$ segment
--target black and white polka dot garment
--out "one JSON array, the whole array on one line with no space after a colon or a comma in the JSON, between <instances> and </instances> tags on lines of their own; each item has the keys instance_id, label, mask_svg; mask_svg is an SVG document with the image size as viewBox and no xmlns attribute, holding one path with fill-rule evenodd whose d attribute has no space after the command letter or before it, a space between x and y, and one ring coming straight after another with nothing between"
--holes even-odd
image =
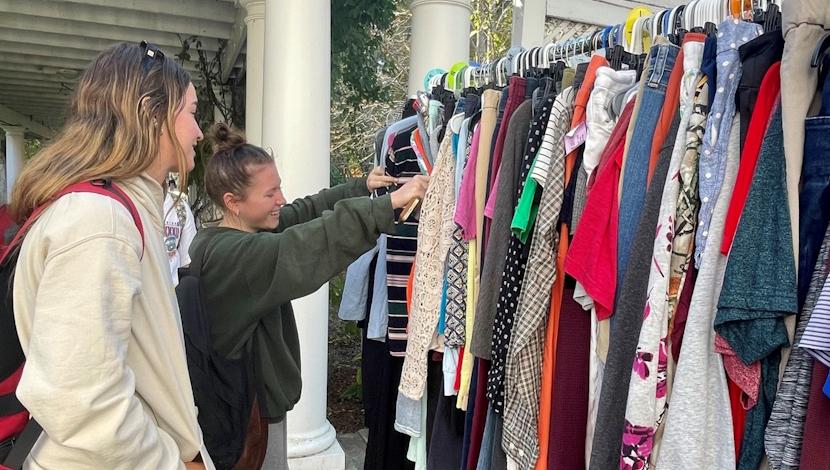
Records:
<instances>
[{"instance_id":1,"label":"black and white polka dot garment","mask_svg":"<svg viewBox=\"0 0 830 470\"><path fill-rule=\"evenodd\" d=\"M528 257L529 247L533 238L529 236L525 245L515 234L511 234L502 282L500 287L492 340L492 362L488 372L487 389L487 397L496 413L501 414L504 406L504 382L506 362L514 318L517 308ZM520 199L534 160L541 145L554 102L554 96L548 96L545 101L538 116L534 118L529 132L527 145L520 173L520 184L516 201ZM482 289L492 288L496 286L482 286ZM529 230L531 236L533 231L531 226Z\"/></svg>"}]
</instances>

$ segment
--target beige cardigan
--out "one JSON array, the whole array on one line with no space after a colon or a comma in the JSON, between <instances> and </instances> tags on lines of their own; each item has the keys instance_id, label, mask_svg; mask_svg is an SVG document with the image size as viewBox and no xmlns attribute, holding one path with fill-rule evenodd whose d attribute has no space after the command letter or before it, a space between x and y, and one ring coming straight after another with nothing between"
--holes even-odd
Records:
<instances>
[{"instance_id":1,"label":"beige cardigan","mask_svg":"<svg viewBox=\"0 0 830 470\"><path fill-rule=\"evenodd\" d=\"M130 214L122 204L106 196L87 193L70 194L56 201L33 226L22 247L14 279L14 306L17 329L27 361L17 395L45 430L24 467L30 469L183 469L183 461L190 461L201 451L208 469L214 468L203 447L186 363L181 322L169 271L167 256L162 244L163 222L162 213L163 187L146 175L118 183L132 198L144 223L145 251L141 261L142 240Z\"/></svg>"}]
</instances>

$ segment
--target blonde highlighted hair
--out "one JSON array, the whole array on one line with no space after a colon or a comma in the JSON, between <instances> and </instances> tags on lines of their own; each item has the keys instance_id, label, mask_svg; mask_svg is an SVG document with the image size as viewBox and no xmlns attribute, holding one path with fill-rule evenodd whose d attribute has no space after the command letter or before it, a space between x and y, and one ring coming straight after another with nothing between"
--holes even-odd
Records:
<instances>
[{"instance_id":1,"label":"blonde highlighted hair","mask_svg":"<svg viewBox=\"0 0 830 470\"><path fill-rule=\"evenodd\" d=\"M101 53L83 73L73 94L64 127L51 143L29 162L19 176L12 193L10 211L19 222L25 219L36 207L49 201L61 190L70 185L100 178L125 179L137 176L147 170L158 157L161 134L168 135L176 151L181 187L186 187L187 173L186 156L175 134L175 117L180 110L188 87L191 81L188 73L173 60L154 54L150 56L144 46L120 43Z\"/></svg>"}]
</instances>

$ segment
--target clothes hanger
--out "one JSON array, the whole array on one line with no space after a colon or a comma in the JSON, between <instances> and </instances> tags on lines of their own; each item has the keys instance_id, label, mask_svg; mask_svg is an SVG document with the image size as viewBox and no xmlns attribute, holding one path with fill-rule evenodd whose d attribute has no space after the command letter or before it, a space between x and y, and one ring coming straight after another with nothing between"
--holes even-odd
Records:
<instances>
[{"instance_id":1,"label":"clothes hanger","mask_svg":"<svg viewBox=\"0 0 830 470\"><path fill-rule=\"evenodd\" d=\"M703 28L711 14L711 10L712 0L702 0L698 7L698 11L695 16L695 23L696 27Z\"/></svg>"},{"instance_id":2,"label":"clothes hanger","mask_svg":"<svg viewBox=\"0 0 830 470\"><path fill-rule=\"evenodd\" d=\"M666 19L663 23L663 31L664 35L668 36L668 35L673 33L673 25L676 24L679 13L678 9L679 8L675 7L668 10Z\"/></svg>"},{"instance_id":3,"label":"clothes hanger","mask_svg":"<svg viewBox=\"0 0 830 470\"><path fill-rule=\"evenodd\" d=\"M640 55L646 47L646 32L643 24L649 19L646 17L641 17L634 20L634 26L631 31L631 41L628 52L632 54Z\"/></svg>"},{"instance_id":4,"label":"clothes hanger","mask_svg":"<svg viewBox=\"0 0 830 470\"><path fill-rule=\"evenodd\" d=\"M532 54L532 50L526 50L522 56L522 59L520 69L520 76L524 78L527 76L530 66L530 58Z\"/></svg>"},{"instance_id":5,"label":"clothes hanger","mask_svg":"<svg viewBox=\"0 0 830 470\"><path fill-rule=\"evenodd\" d=\"M507 81L509 74L509 68L510 64L506 56L501 62L499 69L501 73L501 79L498 83L498 86L503 87L507 85Z\"/></svg>"},{"instance_id":6,"label":"clothes hanger","mask_svg":"<svg viewBox=\"0 0 830 470\"><path fill-rule=\"evenodd\" d=\"M668 38L673 44L678 45L682 44L683 37L686 31L683 26L684 20L684 13L687 9L685 5L672 8L668 15L669 20L666 25L666 30L662 32L662 35Z\"/></svg>"},{"instance_id":7,"label":"clothes hanger","mask_svg":"<svg viewBox=\"0 0 830 470\"><path fill-rule=\"evenodd\" d=\"M470 66L464 69L463 81L463 89L471 88L473 74L478 67Z\"/></svg>"},{"instance_id":8,"label":"clothes hanger","mask_svg":"<svg viewBox=\"0 0 830 470\"><path fill-rule=\"evenodd\" d=\"M510 73L511 75L516 74L518 73L519 63L520 65L521 56L523 51L519 51L513 58L511 62L511 66Z\"/></svg>"},{"instance_id":9,"label":"clothes hanger","mask_svg":"<svg viewBox=\"0 0 830 470\"><path fill-rule=\"evenodd\" d=\"M534 70L538 70L539 66L539 51L542 49L539 47L533 47L530 51L527 58L527 67L525 71L526 76L530 72Z\"/></svg>"},{"instance_id":10,"label":"clothes hanger","mask_svg":"<svg viewBox=\"0 0 830 470\"><path fill-rule=\"evenodd\" d=\"M602 45L603 48L608 49L611 47L609 41L610 33L612 29L611 25L606 27L604 29L603 27L601 39Z\"/></svg>"},{"instance_id":11,"label":"clothes hanger","mask_svg":"<svg viewBox=\"0 0 830 470\"><path fill-rule=\"evenodd\" d=\"M571 63L574 68L578 65L577 61L579 57L583 55L584 47L584 38L578 38L572 43L573 48L571 58Z\"/></svg>"},{"instance_id":12,"label":"clothes hanger","mask_svg":"<svg viewBox=\"0 0 830 470\"><path fill-rule=\"evenodd\" d=\"M681 16L681 21L682 29L687 31L691 31L694 27L694 20L693 16L698 0L692 0L686 7L680 16Z\"/></svg>"},{"instance_id":13,"label":"clothes hanger","mask_svg":"<svg viewBox=\"0 0 830 470\"><path fill-rule=\"evenodd\" d=\"M555 47L555 43L552 42L545 45L542 56L543 58L542 64L543 68L550 69L552 62L551 52L552 53Z\"/></svg>"},{"instance_id":14,"label":"clothes hanger","mask_svg":"<svg viewBox=\"0 0 830 470\"><path fill-rule=\"evenodd\" d=\"M592 52L601 49L599 42L601 39L601 30L597 29L593 34L590 40L591 44Z\"/></svg>"},{"instance_id":15,"label":"clothes hanger","mask_svg":"<svg viewBox=\"0 0 830 470\"><path fill-rule=\"evenodd\" d=\"M703 0L708 2L703 12L702 19L700 23L703 28L703 31L707 34L713 34L717 31L717 26L725 20L728 15L728 2L731 0ZM725 10L727 14L724 13Z\"/></svg>"},{"instance_id":16,"label":"clothes hanger","mask_svg":"<svg viewBox=\"0 0 830 470\"><path fill-rule=\"evenodd\" d=\"M825 32L819 40L813 52L811 62L811 66L814 68L818 68L821 64L824 58L827 54L830 47L830 32Z\"/></svg>"},{"instance_id":17,"label":"clothes hanger","mask_svg":"<svg viewBox=\"0 0 830 470\"><path fill-rule=\"evenodd\" d=\"M654 37L660 36L660 30L662 22L662 15L665 10L661 10L652 16L651 20L648 25L649 33Z\"/></svg>"},{"instance_id":18,"label":"clothes hanger","mask_svg":"<svg viewBox=\"0 0 830 470\"><path fill-rule=\"evenodd\" d=\"M778 31L782 29L782 14L780 6L777 3L773 2L767 5L763 27L765 32Z\"/></svg>"}]
</instances>

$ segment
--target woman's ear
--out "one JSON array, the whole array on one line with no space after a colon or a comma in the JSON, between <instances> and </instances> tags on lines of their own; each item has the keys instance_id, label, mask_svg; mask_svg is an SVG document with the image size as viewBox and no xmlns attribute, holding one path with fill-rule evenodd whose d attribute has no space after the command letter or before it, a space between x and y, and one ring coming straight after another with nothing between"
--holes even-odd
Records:
<instances>
[{"instance_id":1,"label":"woman's ear","mask_svg":"<svg viewBox=\"0 0 830 470\"><path fill-rule=\"evenodd\" d=\"M229 212L235 214L238 218L239 212L239 206L240 198L234 194L230 192L226 192L223 196L223 202L225 207Z\"/></svg>"}]
</instances>

